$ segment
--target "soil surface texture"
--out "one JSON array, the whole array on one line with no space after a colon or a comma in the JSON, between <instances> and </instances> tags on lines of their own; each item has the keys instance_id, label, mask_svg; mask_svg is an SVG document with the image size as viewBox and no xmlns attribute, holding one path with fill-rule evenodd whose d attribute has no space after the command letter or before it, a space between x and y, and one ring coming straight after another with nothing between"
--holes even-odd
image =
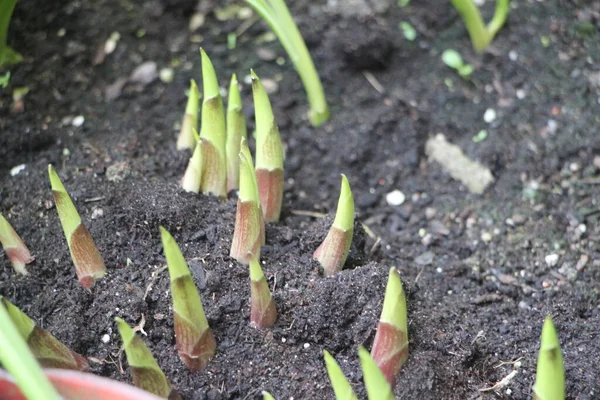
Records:
<instances>
[{"instance_id":1,"label":"soil surface texture","mask_svg":"<svg viewBox=\"0 0 600 400\"><path fill-rule=\"evenodd\" d=\"M389 268L395 265L403 280L409 303L409 357L396 380L395 393L398 399L529 399L534 379L543 318L551 314L560 337L566 372L567 399L600 399L600 160L600 2L577 0L512 0L509 20L483 55L473 52L464 24L448 1L416 0L401 8L395 1L289 1L321 77L331 109L331 121L315 129L306 120L307 102L300 80L283 49L264 22L219 1L165 0L21 1L17 4L9 33L9 44L24 56L24 62L11 68L10 84L0 92L0 209L36 256L27 277L17 276L4 254L0 254L0 295L7 297L53 335L90 360L91 372L131 383L114 318L118 315L132 325L143 323L144 340L183 399L259 399L264 389L278 399L334 399L321 354L324 348L334 355L360 398L366 397L356 348L372 348ZM268 86L285 149L285 189L282 221L267 226L262 263L280 315L273 329L257 330L249 325L249 270L228 257L236 210L235 192L226 200L183 192L179 184L191 153L176 151L175 144L191 77L201 82L199 45L211 56L223 89L234 71L243 83L244 109L251 133L255 123L248 74L252 67ZM174 235L190 265L218 346L216 356L205 369L192 375L176 356L169 282L158 229L162 224ZM48 183L47 164L54 164L105 260L109 273L89 292L78 284ZM346 269L327 279L311 256L328 231L337 202L341 173L347 174L356 200L356 235ZM426 153L426 142L439 133L492 173L494 181L482 195L473 194ZM442 51L455 48L475 70L467 80L441 62ZM418 33L413 41L406 39L399 22L408 22ZM493 13L492 0L481 8L486 21ZM29 89L22 99L12 99L15 88ZM227 48L230 34L238 35L235 48Z\"/></svg>"}]
</instances>

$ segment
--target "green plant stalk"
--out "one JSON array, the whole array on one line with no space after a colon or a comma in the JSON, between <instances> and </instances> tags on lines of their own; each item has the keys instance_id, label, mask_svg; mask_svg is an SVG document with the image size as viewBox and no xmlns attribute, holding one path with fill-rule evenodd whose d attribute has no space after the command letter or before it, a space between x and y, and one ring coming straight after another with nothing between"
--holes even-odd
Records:
<instances>
[{"instance_id":1,"label":"green plant stalk","mask_svg":"<svg viewBox=\"0 0 600 400\"><path fill-rule=\"evenodd\" d=\"M265 89L257 75L251 70L253 97L255 108L256 132L256 176L264 218L266 222L275 222L279 221L282 205L284 184L283 149L279 132L268 96Z\"/></svg>"},{"instance_id":2,"label":"green plant stalk","mask_svg":"<svg viewBox=\"0 0 600 400\"><path fill-rule=\"evenodd\" d=\"M363 374L363 379L367 390L368 400L395 400L394 394L390 385L381 371L369 353L364 347L360 346L358 352L361 363Z\"/></svg>"},{"instance_id":3,"label":"green plant stalk","mask_svg":"<svg viewBox=\"0 0 600 400\"><path fill-rule=\"evenodd\" d=\"M351 246L354 229L354 201L350 186L346 176L342 174L342 179L341 190L334 222L325 239L315 251L313 257L322 265L326 276L331 276L340 271L343 267L347 258Z\"/></svg>"},{"instance_id":4,"label":"green plant stalk","mask_svg":"<svg viewBox=\"0 0 600 400\"><path fill-rule=\"evenodd\" d=\"M10 22L17 0L2 0L0 3L0 67L18 63L22 61L22 56L7 45L8 34L8 30Z\"/></svg>"},{"instance_id":5,"label":"green plant stalk","mask_svg":"<svg viewBox=\"0 0 600 400\"><path fill-rule=\"evenodd\" d=\"M28 275L25 265L31 262L35 259L31 254L29 250L17 233L0 212L0 241L15 271L23 275Z\"/></svg>"},{"instance_id":6,"label":"green plant stalk","mask_svg":"<svg viewBox=\"0 0 600 400\"><path fill-rule=\"evenodd\" d=\"M194 283L188 267L179 247L169 232L165 228L160 227L161 237L169 272L173 302L174 323L177 349L180 358L191 371L197 371L204 367L214 355L216 348L216 342L205 315L200 296Z\"/></svg>"},{"instance_id":7,"label":"green plant stalk","mask_svg":"<svg viewBox=\"0 0 600 400\"><path fill-rule=\"evenodd\" d=\"M8 313L12 322L17 329L21 336L26 342L30 350L42 367L47 368L56 368L78 370L88 370L88 363L86 358L74 352L45 330L36 325L36 323L18 308L5 298L0 295L0 302Z\"/></svg>"},{"instance_id":8,"label":"green plant stalk","mask_svg":"<svg viewBox=\"0 0 600 400\"><path fill-rule=\"evenodd\" d=\"M274 398L269 392L264 391L262 392L263 398L263 400L275 400Z\"/></svg>"},{"instance_id":9,"label":"green plant stalk","mask_svg":"<svg viewBox=\"0 0 600 400\"><path fill-rule=\"evenodd\" d=\"M29 350L18 330L14 325L9 314L3 305L0 303L0 361L5 369L10 373L25 396L29 400L60 400L61 398L44 374L41 368Z\"/></svg>"},{"instance_id":10,"label":"green plant stalk","mask_svg":"<svg viewBox=\"0 0 600 400\"><path fill-rule=\"evenodd\" d=\"M201 191L206 194L211 193L216 196L221 197L226 197L227 193L226 137L226 132L225 115L217 78L213 65L209 58L202 48L200 49L202 61L203 89L204 94L203 98L201 122L200 138L202 142L202 162L203 160L202 172Z\"/></svg>"},{"instance_id":11,"label":"green plant stalk","mask_svg":"<svg viewBox=\"0 0 600 400\"><path fill-rule=\"evenodd\" d=\"M191 158L190 159L183 178L182 181L182 188L186 191L195 193L199 193L200 189L203 163L202 158L202 141L198 140ZM193 129L192 133L197 135L197 131L196 133Z\"/></svg>"},{"instance_id":12,"label":"green plant stalk","mask_svg":"<svg viewBox=\"0 0 600 400\"><path fill-rule=\"evenodd\" d=\"M563 360L560 347L558 336L550 316L547 316L542 329L541 342L538 358L535 384L533 388L533 400L565 400L565 380Z\"/></svg>"},{"instance_id":13,"label":"green plant stalk","mask_svg":"<svg viewBox=\"0 0 600 400\"><path fill-rule=\"evenodd\" d=\"M180 150L189 149L194 150L197 142L193 133L193 130L198 130L199 93L199 92L196 82L192 79L190 83L190 86L186 110L182 120L181 130L177 142L177 149Z\"/></svg>"},{"instance_id":14,"label":"green plant stalk","mask_svg":"<svg viewBox=\"0 0 600 400\"><path fill-rule=\"evenodd\" d=\"M247 138L247 129L242 107L242 102L236 75L233 73L229 88L227 114L227 129L226 150L227 172L227 188L228 192L239 188L239 178L240 164L238 155L240 151L240 143L242 138Z\"/></svg>"},{"instance_id":15,"label":"green plant stalk","mask_svg":"<svg viewBox=\"0 0 600 400\"><path fill-rule=\"evenodd\" d=\"M69 195L52 165L48 165L48 169L52 192L61 223L80 284L90 290L94 285L96 280L103 277L106 272L104 261L95 244L91 235L83 223Z\"/></svg>"},{"instance_id":16,"label":"green plant stalk","mask_svg":"<svg viewBox=\"0 0 600 400\"><path fill-rule=\"evenodd\" d=\"M180 397L172 388L169 382L150 351L139 336L133 330L122 318L115 318L123 344L129 366L132 372L133 381L135 386L163 398L171 400L180 399Z\"/></svg>"},{"instance_id":17,"label":"green plant stalk","mask_svg":"<svg viewBox=\"0 0 600 400\"><path fill-rule=\"evenodd\" d=\"M466 26L474 49L478 52L485 50L490 44L497 33L505 22L507 17L509 0L497 0L495 12L491 22L486 27L480 12L473 0L451 0L453 5L458 11Z\"/></svg>"},{"instance_id":18,"label":"green plant stalk","mask_svg":"<svg viewBox=\"0 0 600 400\"><path fill-rule=\"evenodd\" d=\"M236 218L233 238L230 250L230 256L243 264L249 264L251 260L258 260L260 257L261 246L265 241L265 236L264 221L259 201L258 186L250 152L245 138L241 138L240 151L239 155L240 163L240 186L237 204Z\"/></svg>"},{"instance_id":19,"label":"green plant stalk","mask_svg":"<svg viewBox=\"0 0 600 400\"><path fill-rule=\"evenodd\" d=\"M339 365L327 350L323 350L325 362L328 374L335 394L336 400L358 400L350 384L344 374Z\"/></svg>"},{"instance_id":20,"label":"green plant stalk","mask_svg":"<svg viewBox=\"0 0 600 400\"><path fill-rule=\"evenodd\" d=\"M268 283L258 260L254 259L249 262L251 285L251 325L259 329L268 328L272 327L275 323L277 319L277 313L276 306L269 289Z\"/></svg>"},{"instance_id":21,"label":"green plant stalk","mask_svg":"<svg viewBox=\"0 0 600 400\"><path fill-rule=\"evenodd\" d=\"M277 36L293 63L303 83L308 99L310 107L309 114L309 120L313 126L318 126L329 120L329 112L322 84L306 45L284 1L282 0L245 0L268 24Z\"/></svg>"},{"instance_id":22,"label":"green plant stalk","mask_svg":"<svg viewBox=\"0 0 600 400\"><path fill-rule=\"evenodd\" d=\"M389 274L383 306L371 354L374 360L385 377L391 386L393 386L395 378L408 357L407 313L406 298L399 275L396 268L391 268Z\"/></svg>"}]
</instances>

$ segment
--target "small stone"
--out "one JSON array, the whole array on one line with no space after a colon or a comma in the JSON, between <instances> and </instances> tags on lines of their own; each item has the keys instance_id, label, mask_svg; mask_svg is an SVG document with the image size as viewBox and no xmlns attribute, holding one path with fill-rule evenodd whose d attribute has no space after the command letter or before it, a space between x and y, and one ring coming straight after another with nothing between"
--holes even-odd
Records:
<instances>
[{"instance_id":1,"label":"small stone","mask_svg":"<svg viewBox=\"0 0 600 400\"><path fill-rule=\"evenodd\" d=\"M116 48L117 44L120 39L120 35L119 32L113 32L110 36L108 40L105 42L104 49L105 54L111 54Z\"/></svg>"},{"instance_id":2,"label":"small stone","mask_svg":"<svg viewBox=\"0 0 600 400\"><path fill-rule=\"evenodd\" d=\"M96 219L103 216L104 215L103 210L102 208L94 208L92 212L91 218L94 219Z\"/></svg>"},{"instance_id":3,"label":"small stone","mask_svg":"<svg viewBox=\"0 0 600 400\"><path fill-rule=\"evenodd\" d=\"M195 31L203 25L204 25L205 19L205 15L201 13L197 12L198 13L193 14L191 18L190 17L189 25L188 27L190 32L194 32Z\"/></svg>"},{"instance_id":4,"label":"small stone","mask_svg":"<svg viewBox=\"0 0 600 400\"><path fill-rule=\"evenodd\" d=\"M303 347L305 348L303 349L307 349L311 346L310 345L309 343L304 343Z\"/></svg>"},{"instance_id":5,"label":"small stone","mask_svg":"<svg viewBox=\"0 0 600 400\"><path fill-rule=\"evenodd\" d=\"M431 207L427 207L425 211L425 215L427 219L432 219L436 216L437 212L437 210L436 209Z\"/></svg>"},{"instance_id":6,"label":"small stone","mask_svg":"<svg viewBox=\"0 0 600 400\"><path fill-rule=\"evenodd\" d=\"M139 65L131 74L130 79L133 82L140 83L145 85L150 83L155 80L158 76L157 64L153 61L148 61Z\"/></svg>"},{"instance_id":7,"label":"small stone","mask_svg":"<svg viewBox=\"0 0 600 400\"><path fill-rule=\"evenodd\" d=\"M268 48L261 47L259 48L258 48L256 52L257 56L260 60L267 61L272 61L276 59L277 57L276 53Z\"/></svg>"},{"instance_id":8,"label":"small stone","mask_svg":"<svg viewBox=\"0 0 600 400\"><path fill-rule=\"evenodd\" d=\"M484 231L481 235L481 240L486 243L490 243L492 240L492 235L490 232Z\"/></svg>"},{"instance_id":9,"label":"small stone","mask_svg":"<svg viewBox=\"0 0 600 400\"><path fill-rule=\"evenodd\" d=\"M513 61L517 61L518 59L518 55L517 51L513 50L510 50L508 54L510 60Z\"/></svg>"},{"instance_id":10,"label":"small stone","mask_svg":"<svg viewBox=\"0 0 600 400\"><path fill-rule=\"evenodd\" d=\"M110 342L110 335L106 334L104 334L101 339L102 342L106 344Z\"/></svg>"},{"instance_id":11,"label":"small stone","mask_svg":"<svg viewBox=\"0 0 600 400\"><path fill-rule=\"evenodd\" d=\"M431 251L426 251L428 252L423 253L414 259L414 262L418 265L424 266L432 263L434 259L435 254Z\"/></svg>"},{"instance_id":12,"label":"small stone","mask_svg":"<svg viewBox=\"0 0 600 400\"><path fill-rule=\"evenodd\" d=\"M600 155L598 155L594 157L593 162L594 166L599 169L600 169Z\"/></svg>"},{"instance_id":13,"label":"small stone","mask_svg":"<svg viewBox=\"0 0 600 400\"><path fill-rule=\"evenodd\" d=\"M495 110L490 108L485 111L483 118L486 123L491 123L496 120L497 115Z\"/></svg>"},{"instance_id":14,"label":"small stone","mask_svg":"<svg viewBox=\"0 0 600 400\"><path fill-rule=\"evenodd\" d=\"M77 127L78 127L82 126L85 120L85 118L81 115L77 115L79 116L74 117L72 121L72 126Z\"/></svg>"},{"instance_id":15,"label":"small stone","mask_svg":"<svg viewBox=\"0 0 600 400\"><path fill-rule=\"evenodd\" d=\"M524 89L517 89L515 93L516 93L516 97L519 99L523 99L525 98L527 93L526 92Z\"/></svg>"},{"instance_id":16,"label":"small stone","mask_svg":"<svg viewBox=\"0 0 600 400\"><path fill-rule=\"evenodd\" d=\"M545 261L548 267L553 267L557 265L559 258L558 254L550 254L545 256Z\"/></svg>"},{"instance_id":17,"label":"small stone","mask_svg":"<svg viewBox=\"0 0 600 400\"><path fill-rule=\"evenodd\" d=\"M278 89L278 85L276 81L272 79L266 78L267 79L262 79L261 81L267 93L270 94L276 93Z\"/></svg>"},{"instance_id":18,"label":"small stone","mask_svg":"<svg viewBox=\"0 0 600 400\"><path fill-rule=\"evenodd\" d=\"M174 77L174 70L171 68L162 68L160 71L159 76L160 80L164 83L168 84L172 82Z\"/></svg>"},{"instance_id":19,"label":"small stone","mask_svg":"<svg viewBox=\"0 0 600 400\"><path fill-rule=\"evenodd\" d=\"M399 190L395 190L391 192L389 192L386 196L386 202L391 206L397 206L401 205L405 202L406 198L405 194Z\"/></svg>"}]
</instances>

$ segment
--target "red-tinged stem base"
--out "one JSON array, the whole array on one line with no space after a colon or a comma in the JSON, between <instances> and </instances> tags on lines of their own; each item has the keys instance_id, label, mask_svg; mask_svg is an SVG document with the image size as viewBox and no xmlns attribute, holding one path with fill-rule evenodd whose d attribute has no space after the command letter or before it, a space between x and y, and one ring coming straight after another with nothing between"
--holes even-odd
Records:
<instances>
[{"instance_id":1,"label":"red-tinged stem base","mask_svg":"<svg viewBox=\"0 0 600 400\"><path fill-rule=\"evenodd\" d=\"M87 370L89 366L86 358L76 353L71 350L48 332L41 328L36 326L28 337L27 343L32 352L42 367L47 368L56 368L78 370L82 371Z\"/></svg>"},{"instance_id":2,"label":"red-tinged stem base","mask_svg":"<svg viewBox=\"0 0 600 400\"><path fill-rule=\"evenodd\" d=\"M84 225L80 224L75 230L70 238L70 248L78 279L81 285L90 290L94 285L96 280L105 275L106 269L103 259L96 247L90 233Z\"/></svg>"},{"instance_id":3,"label":"red-tinged stem base","mask_svg":"<svg viewBox=\"0 0 600 400\"><path fill-rule=\"evenodd\" d=\"M4 249L14 269L19 273L23 275L27 275L28 273L24 265L31 263L35 259L30 253L26 246L24 244L19 247L8 247Z\"/></svg>"},{"instance_id":4,"label":"red-tinged stem base","mask_svg":"<svg viewBox=\"0 0 600 400\"><path fill-rule=\"evenodd\" d=\"M315 251L313 255L313 258L319 261L323 268L326 276L331 276L340 271L343 267L349 252L352 240L353 230L344 231L332 226L323 242Z\"/></svg>"},{"instance_id":5,"label":"red-tinged stem base","mask_svg":"<svg viewBox=\"0 0 600 400\"><path fill-rule=\"evenodd\" d=\"M395 377L408 357L408 342L406 333L389 323L380 321L378 324L377 330L371 354L373 358L392 387L393 387Z\"/></svg>"},{"instance_id":6,"label":"red-tinged stem base","mask_svg":"<svg viewBox=\"0 0 600 400\"><path fill-rule=\"evenodd\" d=\"M259 329L268 328L272 327L275 323L277 319L277 314L276 305L271 295L266 279L264 277L258 281L251 281L251 325Z\"/></svg>"},{"instance_id":7,"label":"red-tinged stem base","mask_svg":"<svg viewBox=\"0 0 600 400\"><path fill-rule=\"evenodd\" d=\"M149 392L161 397L162 398L172 400L181 400L181 398L177 392L169 386L170 384L162 373L152 368L143 368L130 366L133 381L135 386Z\"/></svg>"},{"instance_id":8,"label":"red-tinged stem base","mask_svg":"<svg viewBox=\"0 0 600 400\"><path fill-rule=\"evenodd\" d=\"M282 169L268 170L260 168L256 170L256 175L262 209L265 218L265 222L275 222L279 221L281 211L284 185L284 174Z\"/></svg>"},{"instance_id":9,"label":"red-tinged stem base","mask_svg":"<svg viewBox=\"0 0 600 400\"><path fill-rule=\"evenodd\" d=\"M264 239L264 230L259 208L254 202L242 201L238 199L235 226L231 249L230 250L230 256L243 264L249 264L250 260L260 258L260 253L261 243Z\"/></svg>"},{"instance_id":10,"label":"red-tinged stem base","mask_svg":"<svg viewBox=\"0 0 600 400\"><path fill-rule=\"evenodd\" d=\"M209 327L198 337L196 327L190 327L188 322L184 320L176 313L174 315L174 324L178 354L180 358L193 373L205 367L215 353L216 347L216 342L213 333Z\"/></svg>"}]
</instances>

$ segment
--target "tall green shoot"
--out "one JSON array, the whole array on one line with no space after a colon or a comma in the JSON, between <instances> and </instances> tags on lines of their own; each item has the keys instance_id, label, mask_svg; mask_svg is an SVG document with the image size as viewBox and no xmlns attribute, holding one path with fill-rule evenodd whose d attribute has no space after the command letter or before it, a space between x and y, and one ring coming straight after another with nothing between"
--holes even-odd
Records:
<instances>
[{"instance_id":1,"label":"tall green shoot","mask_svg":"<svg viewBox=\"0 0 600 400\"><path fill-rule=\"evenodd\" d=\"M506 21L509 10L509 0L496 0L496 8L493 17L489 24L486 26L479 10L477 6L473 0L450 0L461 16L467 28L473 47L477 52L481 52L489 46L497 33Z\"/></svg>"},{"instance_id":2,"label":"tall green shoot","mask_svg":"<svg viewBox=\"0 0 600 400\"><path fill-rule=\"evenodd\" d=\"M533 400L565 400L565 377L563 361L558 336L550 315L545 320L542 330L540 348L538 358L535 384L533 388Z\"/></svg>"},{"instance_id":3,"label":"tall green shoot","mask_svg":"<svg viewBox=\"0 0 600 400\"><path fill-rule=\"evenodd\" d=\"M18 63L22 61L22 56L7 45L8 35L8 30L10 22L17 0L2 0L0 3L0 67Z\"/></svg>"},{"instance_id":4,"label":"tall green shoot","mask_svg":"<svg viewBox=\"0 0 600 400\"><path fill-rule=\"evenodd\" d=\"M240 151L241 138L247 138L247 129L242 106L242 101L240 93L239 86L236 74L233 74L231 80L229 88L227 110L227 128L226 149L227 171L227 188L228 192L239 188L239 175L240 163L238 155Z\"/></svg>"}]
</instances>

